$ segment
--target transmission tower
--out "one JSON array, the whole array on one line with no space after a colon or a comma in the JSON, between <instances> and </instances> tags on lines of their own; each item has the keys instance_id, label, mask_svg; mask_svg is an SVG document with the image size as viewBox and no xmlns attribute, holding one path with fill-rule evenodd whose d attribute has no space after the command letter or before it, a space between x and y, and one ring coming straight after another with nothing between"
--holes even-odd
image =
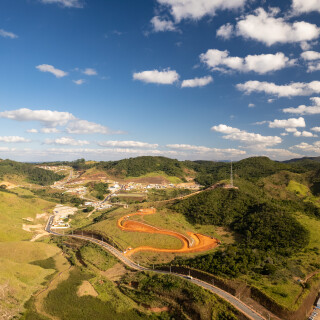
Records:
<instances>
[{"instance_id":1,"label":"transmission tower","mask_svg":"<svg viewBox=\"0 0 320 320\"><path fill-rule=\"evenodd\" d=\"M233 184L233 166L232 161L231 159L231 164L230 179L230 183L231 187L235 186Z\"/></svg>"}]
</instances>

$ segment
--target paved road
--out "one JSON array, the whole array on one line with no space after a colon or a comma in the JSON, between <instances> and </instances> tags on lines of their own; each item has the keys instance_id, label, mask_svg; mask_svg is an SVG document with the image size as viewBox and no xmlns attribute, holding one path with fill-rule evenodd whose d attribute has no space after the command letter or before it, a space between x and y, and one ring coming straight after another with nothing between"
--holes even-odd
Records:
<instances>
[{"instance_id":1,"label":"paved road","mask_svg":"<svg viewBox=\"0 0 320 320\"><path fill-rule=\"evenodd\" d=\"M105 242L97 239L85 236L79 235L65 235L75 238L86 240L97 244L103 247L125 264L131 268L140 271L150 271L155 272L161 274L168 274L180 277L180 278L187 279L193 283L216 294L223 299L227 301L234 307L250 319L255 320L267 320L241 301L232 295L225 291L215 286L195 278L186 276L181 274L173 273L168 272L160 270L153 270L139 265L129 259L125 256L118 250L112 246ZM51 224L52 226L54 216L50 216L46 226L45 230L51 234L57 236L65 236L62 234L58 233L51 230Z\"/></svg>"}]
</instances>

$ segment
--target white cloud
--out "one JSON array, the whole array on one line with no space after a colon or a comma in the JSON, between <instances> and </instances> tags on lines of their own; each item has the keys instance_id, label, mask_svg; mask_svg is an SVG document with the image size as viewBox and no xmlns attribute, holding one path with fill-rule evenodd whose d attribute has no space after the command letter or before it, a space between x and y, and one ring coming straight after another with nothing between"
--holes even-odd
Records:
<instances>
[{"instance_id":1,"label":"white cloud","mask_svg":"<svg viewBox=\"0 0 320 320\"><path fill-rule=\"evenodd\" d=\"M58 69L51 65L45 64L40 65L36 66L37 69L42 72L48 72L53 74L54 75L58 78L64 77L68 75L68 73L62 70Z\"/></svg>"},{"instance_id":2,"label":"white cloud","mask_svg":"<svg viewBox=\"0 0 320 320\"><path fill-rule=\"evenodd\" d=\"M320 114L320 97L314 97L309 99L313 102L313 106L309 106L301 105L296 108L290 107L292 108L285 108L281 110L285 113L289 113L303 115Z\"/></svg>"},{"instance_id":3,"label":"white cloud","mask_svg":"<svg viewBox=\"0 0 320 320\"><path fill-rule=\"evenodd\" d=\"M39 0L43 3L48 4L58 4L64 7L71 8L83 8L83 4L82 1L78 0Z\"/></svg>"},{"instance_id":4,"label":"white cloud","mask_svg":"<svg viewBox=\"0 0 320 320\"><path fill-rule=\"evenodd\" d=\"M285 128L285 131L290 133L294 133L298 131L297 130L296 128L288 127L290 128Z\"/></svg>"},{"instance_id":5,"label":"white cloud","mask_svg":"<svg viewBox=\"0 0 320 320\"><path fill-rule=\"evenodd\" d=\"M110 141L103 141L98 143L99 146L107 147L111 147L130 148L156 148L160 145L156 144L152 144L144 142L136 141L114 141L108 140Z\"/></svg>"},{"instance_id":6,"label":"white cloud","mask_svg":"<svg viewBox=\"0 0 320 320\"><path fill-rule=\"evenodd\" d=\"M11 143L29 142L32 141L23 137L17 136L0 136L0 142Z\"/></svg>"},{"instance_id":7,"label":"white cloud","mask_svg":"<svg viewBox=\"0 0 320 320\"><path fill-rule=\"evenodd\" d=\"M28 133L38 133L38 130L36 129L29 129L25 131Z\"/></svg>"},{"instance_id":8,"label":"white cloud","mask_svg":"<svg viewBox=\"0 0 320 320\"><path fill-rule=\"evenodd\" d=\"M248 81L241 84L237 84L236 86L238 90L243 91L247 94L251 94L253 92L263 92L267 94L271 94L280 97L284 97L305 96L320 93L320 81L313 81L309 83L297 82L293 82L289 84L285 85L277 85L274 83L268 82L252 81Z\"/></svg>"},{"instance_id":9,"label":"white cloud","mask_svg":"<svg viewBox=\"0 0 320 320\"><path fill-rule=\"evenodd\" d=\"M168 20L165 19L158 16L154 16L150 21L153 27L153 30L156 32L173 31L177 31L176 27L172 21Z\"/></svg>"},{"instance_id":10,"label":"white cloud","mask_svg":"<svg viewBox=\"0 0 320 320\"><path fill-rule=\"evenodd\" d=\"M0 29L0 36L5 38L9 38L14 39L19 37L15 34L11 32L9 32L3 29Z\"/></svg>"},{"instance_id":11,"label":"white cloud","mask_svg":"<svg viewBox=\"0 0 320 320\"><path fill-rule=\"evenodd\" d=\"M94 76L98 74L96 70L92 68L87 68L81 72L84 74L90 76Z\"/></svg>"},{"instance_id":12,"label":"white cloud","mask_svg":"<svg viewBox=\"0 0 320 320\"><path fill-rule=\"evenodd\" d=\"M166 145L166 147L175 150L191 151L199 153L211 153L228 154L233 156L242 155L246 154L246 151L231 148L227 149L210 148L208 147L203 146L199 146L184 144L168 144L170 145Z\"/></svg>"},{"instance_id":13,"label":"white cloud","mask_svg":"<svg viewBox=\"0 0 320 320\"><path fill-rule=\"evenodd\" d=\"M66 137L59 137L61 138L53 139L47 139L45 140L45 144L65 145L79 146L86 145L90 144L89 141L85 140L75 140L74 138Z\"/></svg>"},{"instance_id":14,"label":"white cloud","mask_svg":"<svg viewBox=\"0 0 320 320\"><path fill-rule=\"evenodd\" d=\"M189 87L202 87L207 85L212 82L213 82L213 78L210 76L206 76L201 78L196 78L192 79L184 80L181 85L182 88Z\"/></svg>"},{"instance_id":15,"label":"white cloud","mask_svg":"<svg viewBox=\"0 0 320 320\"><path fill-rule=\"evenodd\" d=\"M297 14L306 13L314 11L316 11L320 12L320 0L294 0L292 1L292 5L293 11Z\"/></svg>"},{"instance_id":16,"label":"white cloud","mask_svg":"<svg viewBox=\"0 0 320 320\"><path fill-rule=\"evenodd\" d=\"M4 118L13 120L22 121L37 121L41 122L45 126L53 127L59 125L64 125L71 120L74 120L75 118L71 113L67 112L63 112L47 110L31 110L26 108L22 108L17 110L7 111L0 112L0 118Z\"/></svg>"},{"instance_id":17,"label":"white cloud","mask_svg":"<svg viewBox=\"0 0 320 320\"><path fill-rule=\"evenodd\" d=\"M179 77L178 73L174 70L170 70L168 67L168 69L164 69L161 71L155 70L145 71L133 74L133 79L135 80L139 80L147 83L168 84L172 84L178 81Z\"/></svg>"},{"instance_id":18,"label":"white cloud","mask_svg":"<svg viewBox=\"0 0 320 320\"><path fill-rule=\"evenodd\" d=\"M267 102L269 103L273 103L274 101L274 99L268 99Z\"/></svg>"},{"instance_id":19,"label":"white cloud","mask_svg":"<svg viewBox=\"0 0 320 320\"><path fill-rule=\"evenodd\" d=\"M247 0L157 0L159 4L166 6L170 8L170 12L177 22L181 21L183 19L189 19L198 20L202 18L207 15L214 16L217 10L235 9L243 7L246 1Z\"/></svg>"},{"instance_id":20,"label":"white cloud","mask_svg":"<svg viewBox=\"0 0 320 320\"><path fill-rule=\"evenodd\" d=\"M249 102L248 107L251 108L255 107L255 104L251 103L250 104Z\"/></svg>"},{"instance_id":21,"label":"white cloud","mask_svg":"<svg viewBox=\"0 0 320 320\"><path fill-rule=\"evenodd\" d=\"M252 144L266 147L267 146L272 146L278 144L282 142L281 138L277 136L263 136L259 134L253 133L251 133L235 128L221 124L220 125L211 127L211 130L225 134L223 137L225 139L232 140L241 141L247 144Z\"/></svg>"},{"instance_id":22,"label":"white cloud","mask_svg":"<svg viewBox=\"0 0 320 320\"><path fill-rule=\"evenodd\" d=\"M76 119L76 120L71 121L68 125L66 129L68 133L73 134L109 134L113 133L115 134L120 132L112 132L108 127L92 122L85 120Z\"/></svg>"},{"instance_id":23,"label":"white cloud","mask_svg":"<svg viewBox=\"0 0 320 320\"><path fill-rule=\"evenodd\" d=\"M77 85L81 85L85 83L85 80L84 79L81 79L77 80L73 80L73 82Z\"/></svg>"},{"instance_id":24,"label":"white cloud","mask_svg":"<svg viewBox=\"0 0 320 320\"><path fill-rule=\"evenodd\" d=\"M295 60L291 60L287 57L281 52L274 54L249 55L244 58L240 57L235 57L229 56L229 50L222 51L215 49L210 49L205 53L201 54L200 57L201 62L205 63L208 67L214 70L225 72L228 70L236 70L242 72L248 72L252 71L257 73L262 74L283 69L283 68L291 66L295 64Z\"/></svg>"},{"instance_id":25,"label":"white cloud","mask_svg":"<svg viewBox=\"0 0 320 320\"><path fill-rule=\"evenodd\" d=\"M306 131L301 131L303 132L297 131L296 131L292 134L296 137L318 137L318 136L310 132Z\"/></svg>"},{"instance_id":26,"label":"white cloud","mask_svg":"<svg viewBox=\"0 0 320 320\"><path fill-rule=\"evenodd\" d=\"M254 14L249 14L237 22L237 34L247 39L251 39L262 42L269 46L278 43L293 43L313 40L318 38L320 34L320 28L313 24L303 21L297 21L292 23L285 21L285 18L276 17L281 10L278 8L271 8L267 13L262 7L255 10Z\"/></svg>"},{"instance_id":27,"label":"white cloud","mask_svg":"<svg viewBox=\"0 0 320 320\"><path fill-rule=\"evenodd\" d=\"M264 155L269 157L272 158L278 159L280 158L285 159L296 158L301 157L301 155L296 153L294 153L288 150L284 149L271 148L267 148L261 151L260 155Z\"/></svg>"},{"instance_id":28,"label":"white cloud","mask_svg":"<svg viewBox=\"0 0 320 320\"><path fill-rule=\"evenodd\" d=\"M297 145L290 147L290 149L298 149L305 152L310 152L320 154L320 141L317 141L312 144L310 144L303 142Z\"/></svg>"},{"instance_id":29,"label":"white cloud","mask_svg":"<svg viewBox=\"0 0 320 320\"><path fill-rule=\"evenodd\" d=\"M72 114L68 112L62 112L47 110L33 110L22 108L22 109L0 112L0 118L4 118L19 121L39 121L45 128L40 129L42 133L57 133L61 131L54 127L61 126L67 126L66 129L67 133L84 134L98 133L103 134L121 134L125 132L119 131L111 131L108 127L92 122L86 120L82 120L77 118Z\"/></svg>"},{"instance_id":30,"label":"white cloud","mask_svg":"<svg viewBox=\"0 0 320 320\"><path fill-rule=\"evenodd\" d=\"M308 72L312 72L320 70L320 52L312 51L306 51L301 54L302 60L303 58L306 62L307 60L307 70Z\"/></svg>"},{"instance_id":31,"label":"white cloud","mask_svg":"<svg viewBox=\"0 0 320 320\"><path fill-rule=\"evenodd\" d=\"M272 128L291 128L304 127L306 126L305 121L303 117L298 117L300 118L292 118L285 120L281 120L275 119L274 121L270 122L269 123L269 127Z\"/></svg>"},{"instance_id":32,"label":"white cloud","mask_svg":"<svg viewBox=\"0 0 320 320\"><path fill-rule=\"evenodd\" d=\"M41 131L41 133L49 134L56 133L60 133L60 129L59 131L58 129L53 127L51 128L45 127L47 128L43 128L39 131Z\"/></svg>"},{"instance_id":33,"label":"white cloud","mask_svg":"<svg viewBox=\"0 0 320 320\"><path fill-rule=\"evenodd\" d=\"M302 41L300 44L301 49L304 51L310 50L312 47L311 43L306 41Z\"/></svg>"},{"instance_id":34,"label":"white cloud","mask_svg":"<svg viewBox=\"0 0 320 320\"><path fill-rule=\"evenodd\" d=\"M301 57L305 60L309 61L310 60L319 60L320 58L320 52L312 51L306 51L302 53L301 52Z\"/></svg>"},{"instance_id":35,"label":"white cloud","mask_svg":"<svg viewBox=\"0 0 320 320\"><path fill-rule=\"evenodd\" d=\"M311 130L316 132L320 132L320 127L315 127L311 128Z\"/></svg>"},{"instance_id":36,"label":"white cloud","mask_svg":"<svg viewBox=\"0 0 320 320\"><path fill-rule=\"evenodd\" d=\"M320 60L313 62L308 62L307 65L308 67L307 72L311 72L318 71L320 70Z\"/></svg>"},{"instance_id":37,"label":"white cloud","mask_svg":"<svg viewBox=\"0 0 320 320\"><path fill-rule=\"evenodd\" d=\"M234 31L234 27L230 23L226 23L228 24L223 25L217 30L216 34L217 36L222 38L226 40L231 38Z\"/></svg>"},{"instance_id":38,"label":"white cloud","mask_svg":"<svg viewBox=\"0 0 320 320\"><path fill-rule=\"evenodd\" d=\"M283 136L287 136L289 134L285 132L284 132L279 135Z\"/></svg>"}]
</instances>

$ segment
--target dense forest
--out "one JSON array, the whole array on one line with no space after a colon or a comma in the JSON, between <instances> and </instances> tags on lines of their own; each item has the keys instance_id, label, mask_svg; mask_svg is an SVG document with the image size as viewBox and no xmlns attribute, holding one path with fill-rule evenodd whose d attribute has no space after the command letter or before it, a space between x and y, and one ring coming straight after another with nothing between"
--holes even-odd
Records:
<instances>
[{"instance_id":1,"label":"dense forest","mask_svg":"<svg viewBox=\"0 0 320 320\"><path fill-rule=\"evenodd\" d=\"M169 206L173 210L183 213L191 223L206 224L211 224L224 227L234 232L237 236L237 241L233 244L227 245L213 253L187 260L178 259L177 264L188 265L209 272L226 276L233 277L248 273L271 274L281 267L285 265L288 258L304 249L309 243L309 232L295 219L295 213L300 212L311 217L320 219L320 206L314 198L319 195L320 187L320 162L307 159L298 160L291 163L280 163L261 157L244 159L234 164L236 178L235 183L239 189L231 189L217 188L213 190L208 190L189 198L181 200ZM228 172L229 164L205 162L196 162L195 170L204 176L211 176L211 181L208 185L223 179ZM297 181L297 185L306 186L306 194L288 191L289 181Z\"/></svg>"},{"instance_id":2,"label":"dense forest","mask_svg":"<svg viewBox=\"0 0 320 320\"><path fill-rule=\"evenodd\" d=\"M53 184L56 180L61 180L64 176L55 173L51 171L46 170L39 168L32 164L24 163L17 162L9 160L0 161L0 179L2 180L6 175L10 176L11 175L20 176L26 179L26 181L32 183L42 185L44 186Z\"/></svg>"}]
</instances>

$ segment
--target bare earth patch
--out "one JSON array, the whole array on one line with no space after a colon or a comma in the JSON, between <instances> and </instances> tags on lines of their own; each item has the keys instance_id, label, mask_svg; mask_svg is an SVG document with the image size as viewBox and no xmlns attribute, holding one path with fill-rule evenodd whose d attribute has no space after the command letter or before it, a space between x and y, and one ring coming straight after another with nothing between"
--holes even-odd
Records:
<instances>
[{"instance_id":1,"label":"bare earth patch","mask_svg":"<svg viewBox=\"0 0 320 320\"><path fill-rule=\"evenodd\" d=\"M101 274L109 280L113 281L117 281L121 279L121 278L127 271L123 264L122 263L118 263L111 268L110 268L106 271L102 271Z\"/></svg>"},{"instance_id":2,"label":"bare earth patch","mask_svg":"<svg viewBox=\"0 0 320 320\"><path fill-rule=\"evenodd\" d=\"M87 295L95 297L99 296L98 295L98 294L94 288L89 281L83 281L81 285L79 287L77 291L77 295L80 297Z\"/></svg>"}]
</instances>

